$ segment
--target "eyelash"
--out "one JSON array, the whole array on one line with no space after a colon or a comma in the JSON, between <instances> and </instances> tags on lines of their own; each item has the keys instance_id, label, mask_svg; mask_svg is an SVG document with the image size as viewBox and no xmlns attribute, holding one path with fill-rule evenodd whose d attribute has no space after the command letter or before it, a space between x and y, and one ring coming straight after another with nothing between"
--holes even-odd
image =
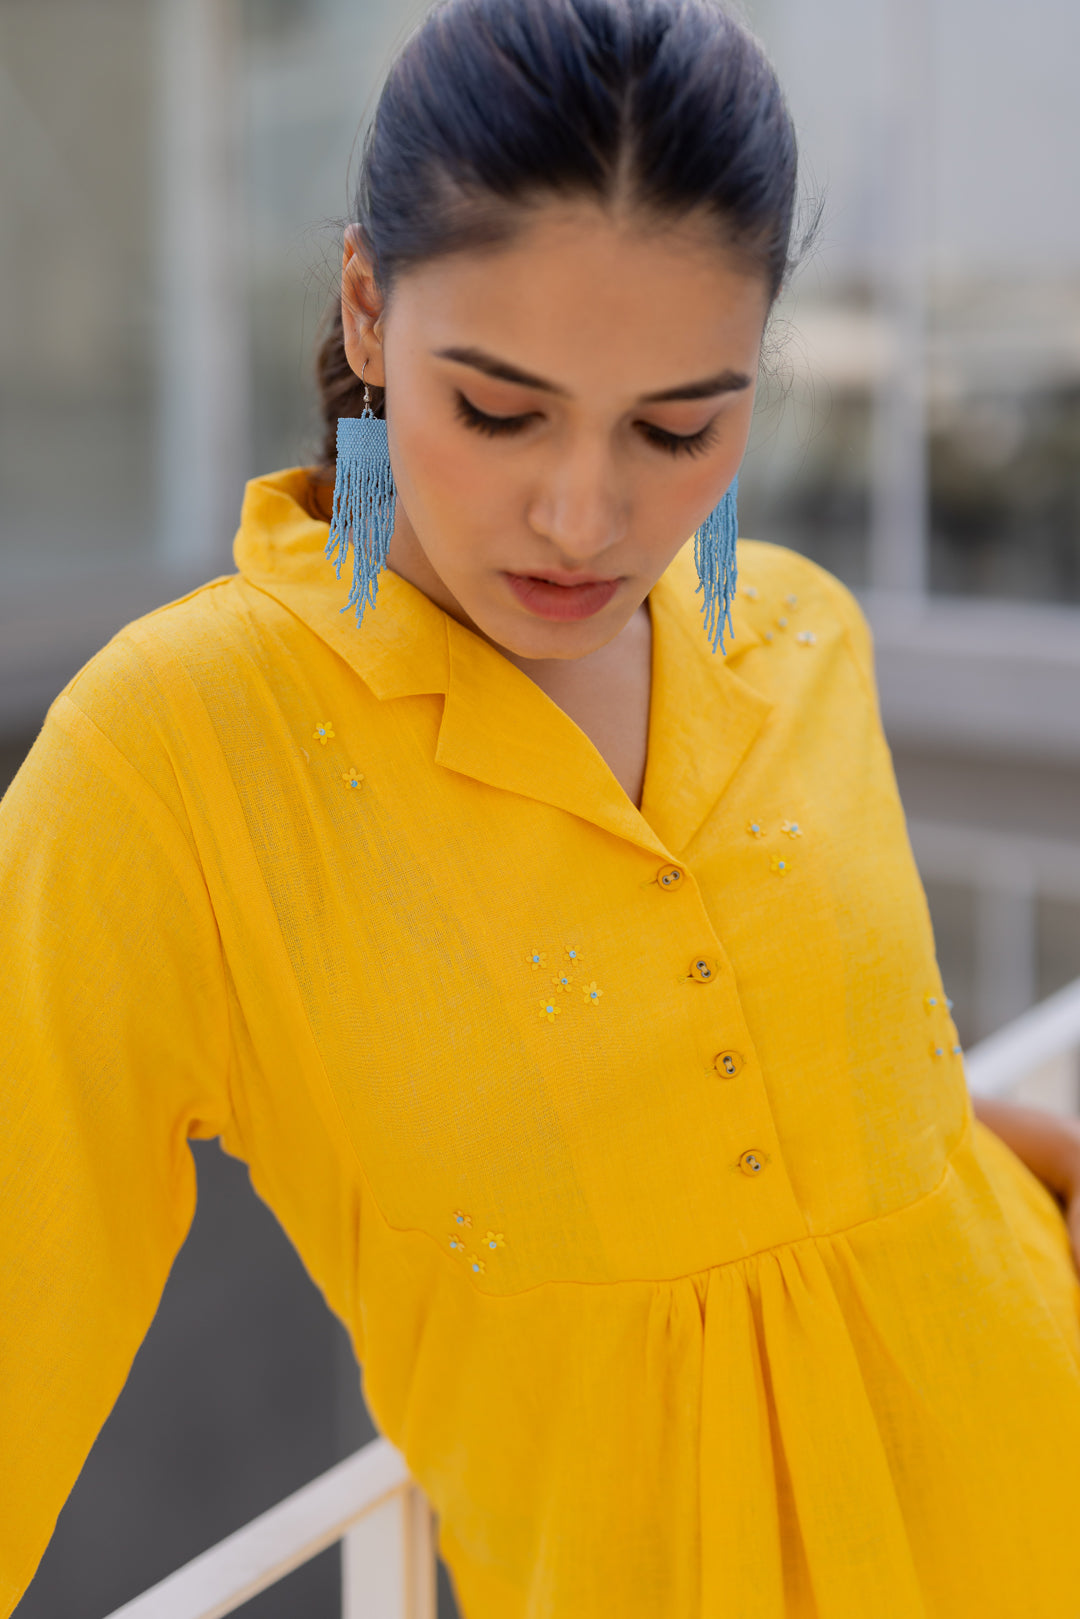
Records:
<instances>
[{"instance_id":1,"label":"eyelash","mask_svg":"<svg viewBox=\"0 0 1080 1619\"><path fill-rule=\"evenodd\" d=\"M462 393L456 392L456 411L460 420L471 429L493 438L512 435L522 430L531 418L530 414L504 417L491 416L479 411ZM716 435L716 422L712 421L697 434L687 436L671 434L651 424L642 422L638 424L647 440L667 453L674 455L703 453L711 446Z\"/></svg>"},{"instance_id":2,"label":"eyelash","mask_svg":"<svg viewBox=\"0 0 1080 1619\"><path fill-rule=\"evenodd\" d=\"M513 434L521 430L530 418L527 414L507 417L491 416L479 411L460 391L456 395L456 407L458 416L466 425L487 436L494 437Z\"/></svg>"},{"instance_id":3,"label":"eyelash","mask_svg":"<svg viewBox=\"0 0 1080 1619\"><path fill-rule=\"evenodd\" d=\"M717 425L715 420L696 434L687 436L670 434L652 424L642 422L638 424L648 440L673 455L687 454L691 455L700 454L708 450L713 443L717 432Z\"/></svg>"}]
</instances>

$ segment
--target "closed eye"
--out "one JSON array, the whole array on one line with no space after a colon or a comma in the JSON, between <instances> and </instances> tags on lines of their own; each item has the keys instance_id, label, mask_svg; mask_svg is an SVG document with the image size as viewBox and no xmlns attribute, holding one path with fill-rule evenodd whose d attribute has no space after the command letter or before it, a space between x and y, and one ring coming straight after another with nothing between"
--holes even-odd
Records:
<instances>
[{"instance_id":1,"label":"closed eye","mask_svg":"<svg viewBox=\"0 0 1080 1619\"><path fill-rule=\"evenodd\" d=\"M511 436L523 430L539 413L534 412L505 416L499 416L480 411L462 392L455 391L455 414L471 429L491 437ZM716 434L716 418L697 433L690 435L678 435L660 428L654 424L642 421L635 423L647 441L667 453L672 455L704 453L713 444Z\"/></svg>"},{"instance_id":2,"label":"closed eye","mask_svg":"<svg viewBox=\"0 0 1080 1619\"><path fill-rule=\"evenodd\" d=\"M457 392L455 397L456 411L460 419L474 430L493 437L517 433L534 418L536 413L531 413L509 416L495 416L479 411L462 393Z\"/></svg>"},{"instance_id":3,"label":"closed eye","mask_svg":"<svg viewBox=\"0 0 1080 1619\"><path fill-rule=\"evenodd\" d=\"M640 422L636 424L650 442L672 454L699 454L705 452L715 441L717 424L715 418L699 431L691 435L677 435L662 429L650 423Z\"/></svg>"}]
</instances>

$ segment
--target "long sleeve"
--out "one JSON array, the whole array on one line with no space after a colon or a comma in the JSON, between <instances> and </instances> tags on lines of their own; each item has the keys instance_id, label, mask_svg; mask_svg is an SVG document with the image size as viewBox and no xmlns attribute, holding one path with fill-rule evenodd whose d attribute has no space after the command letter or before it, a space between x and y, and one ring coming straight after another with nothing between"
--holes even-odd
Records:
<instances>
[{"instance_id":1,"label":"long sleeve","mask_svg":"<svg viewBox=\"0 0 1080 1619\"><path fill-rule=\"evenodd\" d=\"M33 1575L64 1501L127 1376L194 1213L196 1176L187 1138L217 1136L228 1126L229 1019L220 941L191 838L142 773L71 699L63 694L53 705L41 734L0 806L0 1372L0 1459L4 1504L0 1517L0 1614L9 1615Z\"/></svg>"}]
</instances>

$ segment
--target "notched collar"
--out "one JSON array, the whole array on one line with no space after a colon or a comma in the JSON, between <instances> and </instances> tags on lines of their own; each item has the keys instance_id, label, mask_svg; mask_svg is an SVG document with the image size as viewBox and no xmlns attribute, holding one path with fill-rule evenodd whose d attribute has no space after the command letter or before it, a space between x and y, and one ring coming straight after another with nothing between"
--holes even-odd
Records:
<instances>
[{"instance_id":1,"label":"notched collar","mask_svg":"<svg viewBox=\"0 0 1080 1619\"><path fill-rule=\"evenodd\" d=\"M762 639L736 604L727 655L712 652L702 628L691 545L683 548L649 595L652 624L652 680L647 767L640 811L631 801L592 741L533 681L481 638L448 618L449 680L436 757L439 764L494 786L556 806L663 857L683 852L725 791L768 718L773 705L739 677L732 665Z\"/></svg>"},{"instance_id":2,"label":"notched collar","mask_svg":"<svg viewBox=\"0 0 1080 1619\"><path fill-rule=\"evenodd\" d=\"M590 738L532 680L482 638L459 624L415 587L389 570L381 574L375 610L368 609L358 632L354 610L340 611L348 593L347 564L339 581L325 551L329 525L305 510L306 471L294 469L249 483L234 554L244 576L299 617L356 671L379 700L442 693L445 699L435 758L441 766L503 790L556 806L662 857L683 852L726 789L769 716L772 705L738 676L734 667L745 652L762 641L736 600L727 654L712 652L704 635L690 541L683 547L649 595L652 630L652 683L647 764L641 810L632 803Z\"/></svg>"},{"instance_id":3,"label":"notched collar","mask_svg":"<svg viewBox=\"0 0 1080 1619\"><path fill-rule=\"evenodd\" d=\"M673 853L683 853L731 782L769 716L773 705L736 673L743 654L762 643L762 636L750 623L737 596L732 611L733 633L725 638L727 653L713 653L704 632L691 544L683 548L649 595L653 630L652 683L648 755L641 812Z\"/></svg>"},{"instance_id":4,"label":"notched collar","mask_svg":"<svg viewBox=\"0 0 1080 1619\"><path fill-rule=\"evenodd\" d=\"M243 577L292 612L334 650L362 677L379 699L446 692L448 679L447 615L418 589L387 569L380 575L375 609L366 609L361 629L357 626L355 608L345 608L352 577L351 557L342 565L340 580L325 553L330 525L305 509L310 487L306 470L298 467L248 483L233 555Z\"/></svg>"},{"instance_id":5,"label":"notched collar","mask_svg":"<svg viewBox=\"0 0 1080 1619\"><path fill-rule=\"evenodd\" d=\"M486 642L452 620L449 624L450 680L435 756L439 764L492 786L555 806L663 857L667 850L627 795L591 739L537 684Z\"/></svg>"}]
</instances>

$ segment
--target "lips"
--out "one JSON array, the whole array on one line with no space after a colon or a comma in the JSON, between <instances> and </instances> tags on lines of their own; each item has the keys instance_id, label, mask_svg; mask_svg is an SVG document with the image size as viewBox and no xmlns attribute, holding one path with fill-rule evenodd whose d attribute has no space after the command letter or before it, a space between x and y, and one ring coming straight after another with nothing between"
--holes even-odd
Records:
<instances>
[{"instance_id":1,"label":"lips","mask_svg":"<svg viewBox=\"0 0 1080 1619\"><path fill-rule=\"evenodd\" d=\"M598 612L610 602L619 586L620 580L576 575L563 575L567 583L560 582L559 576L529 576L506 573L505 577L518 602L533 614L549 619L565 621L587 618Z\"/></svg>"},{"instance_id":2,"label":"lips","mask_svg":"<svg viewBox=\"0 0 1080 1619\"><path fill-rule=\"evenodd\" d=\"M593 575L586 573L563 573L557 570L525 575L514 575L513 577L534 579L567 588L572 588L599 583L612 583L617 581L604 576Z\"/></svg>"}]
</instances>

